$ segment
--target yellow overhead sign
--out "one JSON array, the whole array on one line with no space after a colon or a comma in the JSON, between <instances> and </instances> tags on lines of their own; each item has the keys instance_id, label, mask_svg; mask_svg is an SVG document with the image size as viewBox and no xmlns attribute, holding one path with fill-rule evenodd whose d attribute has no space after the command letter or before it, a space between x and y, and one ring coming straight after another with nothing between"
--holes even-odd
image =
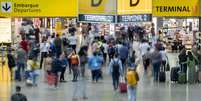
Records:
<instances>
[{"instance_id":1,"label":"yellow overhead sign","mask_svg":"<svg viewBox=\"0 0 201 101\"><path fill-rule=\"evenodd\" d=\"M79 14L107 14L109 15L116 14L116 0L79 0Z\"/></svg>"},{"instance_id":2,"label":"yellow overhead sign","mask_svg":"<svg viewBox=\"0 0 201 101\"><path fill-rule=\"evenodd\" d=\"M76 17L77 15L77 0L0 0L0 17Z\"/></svg>"},{"instance_id":3,"label":"yellow overhead sign","mask_svg":"<svg viewBox=\"0 0 201 101\"><path fill-rule=\"evenodd\" d=\"M118 7L117 12L119 15L132 14L151 14L152 12L152 0L118 0Z\"/></svg>"},{"instance_id":4,"label":"yellow overhead sign","mask_svg":"<svg viewBox=\"0 0 201 101\"><path fill-rule=\"evenodd\" d=\"M167 16L171 17L172 16L176 16L180 17L181 16L185 17L186 16L200 16L200 0L153 0L153 15L156 16Z\"/></svg>"}]
</instances>

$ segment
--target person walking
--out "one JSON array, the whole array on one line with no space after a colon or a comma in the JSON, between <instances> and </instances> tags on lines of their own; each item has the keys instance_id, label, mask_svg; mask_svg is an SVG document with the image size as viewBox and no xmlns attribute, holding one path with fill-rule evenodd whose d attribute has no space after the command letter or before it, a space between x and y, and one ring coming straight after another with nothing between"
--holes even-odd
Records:
<instances>
[{"instance_id":1,"label":"person walking","mask_svg":"<svg viewBox=\"0 0 201 101\"><path fill-rule=\"evenodd\" d=\"M197 79L196 75L197 77L196 72L196 65L198 62L198 60L196 56L194 56L194 54L190 51L188 51L187 55L188 53L187 62L186 61L188 68L188 82L191 84L196 83L196 77Z\"/></svg>"},{"instance_id":2,"label":"person walking","mask_svg":"<svg viewBox=\"0 0 201 101\"><path fill-rule=\"evenodd\" d=\"M21 87L20 86L16 86L16 93L14 93L11 97L11 101L28 101L27 97L23 94L21 92Z\"/></svg>"},{"instance_id":3,"label":"person walking","mask_svg":"<svg viewBox=\"0 0 201 101\"><path fill-rule=\"evenodd\" d=\"M52 65L51 74L52 72L55 78L53 79L55 79L54 82L54 86L57 87L58 87L58 83L59 73L59 71L60 73L63 67L62 66L62 62L58 57L54 57L53 62L52 60Z\"/></svg>"},{"instance_id":4,"label":"person walking","mask_svg":"<svg viewBox=\"0 0 201 101\"><path fill-rule=\"evenodd\" d=\"M75 32L71 32L71 36L68 37L70 47L76 52L76 48L78 39L77 38L75 34Z\"/></svg>"},{"instance_id":5,"label":"person walking","mask_svg":"<svg viewBox=\"0 0 201 101\"><path fill-rule=\"evenodd\" d=\"M119 85L119 80L120 76L123 76L123 72L122 63L120 59L119 59L117 54L115 54L114 58L110 61L109 68L109 72L112 77L113 83L113 87L115 91L118 89Z\"/></svg>"},{"instance_id":6,"label":"person walking","mask_svg":"<svg viewBox=\"0 0 201 101\"><path fill-rule=\"evenodd\" d=\"M39 63L37 62L37 58L30 58L27 62L27 70L31 71L30 72L30 76L32 76L26 80L32 80L33 83L32 84L33 86L37 86L38 82L37 84L37 78L39 75ZM28 83L30 82L28 81L27 81Z\"/></svg>"},{"instance_id":7,"label":"person walking","mask_svg":"<svg viewBox=\"0 0 201 101\"><path fill-rule=\"evenodd\" d=\"M94 81L98 82L98 81L101 76L101 67L103 62L103 58L100 56L99 56L95 51L91 57L89 57L88 63L90 70L91 68L92 78L92 82L96 82Z\"/></svg>"},{"instance_id":8,"label":"person walking","mask_svg":"<svg viewBox=\"0 0 201 101\"><path fill-rule=\"evenodd\" d=\"M79 72L78 67L80 63L79 58L79 56L77 55L75 50L73 50L73 51L68 57L70 60L71 67L73 71L73 80L71 81L76 82L77 82L77 80Z\"/></svg>"},{"instance_id":9,"label":"person walking","mask_svg":"<svg viewBox=\"0 0 201 101\"><path fill-rule=\"evenodd\" d=\"M58 57L59 58L62 53L62 41L60 37L59 38L59 34L57 34L55 39L54 40L54 44L56 52L56 57Z\"/></svg>"},{"instance_id":10,"label":"person walking","mask_svg":"<svg viewBox=\"0 0 201 101\"><path fill-rule=\"evenodd\" d=\"M148 48L146 53L143 55L142 60L143 58L144 71L146 74L147 72L147 70L150 65L151 61L151 55L150 48Z\"/></svg>"},{"instance_id":11,"label":"person walking","mask_svg":"<svg viewBox=\"0 0 201 101\"><path fill-rule=\"evenodd\" d=\"M158 81L159 77L160 68L162 60L162 57L158 49L156 48L152 54L151 56L151 60L153 68L154 80L157 81Z\"/></svg>"},{"instance_id":12,"label":"person walking","mask_svg":"<svg viewBox=\"0 0 201 101\"><path fill-rule=\"evenodd\" d=\"M188 58L186 51L186 50L184 47L179 54L178 56L179 60L179 63L181 67L182 72L186 74L187 72L187 56Z\"/></svg>"},{"instance_id":13,"label":"person walking","mask_svg":"<svg viewBox=\"0 0 201 101\"><path fill-rule=\"evenodd\" d=\"M25 49L24 51L20 45L19 48L18 48L16 53L17 55L16 59L17 61L17 69L15 73L15 80L21 81L22 79L22 75L24 74L27 60L27 55Z\"/></svg>"},{"instance_id":14,"label":"person walking","mask_svg":"<svg viewBox=\"0 0 201 101\"><path fill-rule=\"evenodd\" d=\"M48 54L50 48L50 44L48 43L46 39L44 39L42 43L40 45L41 56L40 63L40 69L42 69L43 65L44 58L47 58L47 54Z\"/></svg>"},{"instance_id":15,"label":"person walking","mask_svg":"<svg viewBox=\"0 0 201 101\"><path fill-rule=\"evenodd\" d=\"M66 58L64 53L62 53L62 55L60 57L61 63L62 61L62 66L60 78L60 82L66 82L65 78L64 74L65 75L66 68L68 64L68 62L67 58Z\"/></svg>"},{"instance_id":16,"label":"person walking","mask_svg":"<svg viewBox=\"0 0 201 101\"><path fill-rule=\"evenodd\" d=\"M122 62L123 71L125 74L126 68L126 62L128 57L129 51L128 47L124 44L123 45L119 50L119 56Z\"/></svg>"},{"instance_id":17,"label":"person walking","mask_svg":"<svg viewBox=\"0 0 201 101\"><path fill-rule=\"evenodd\" d=\"M15 68L16 64L15 58L12 54L12 52L13 51L9 50L7 55L8 63L8 68L9 66L11 80L13 80L13 76L14 78L13 73L13 68Z\"/></svg>"},{"instance_id":18,"label":"person walking","mask_svg":"<svg viewBox=\"0 0 201 101\"><path fill-rule=\"evenodd\" d=\"M137 90L137 85L139 80L139 76L136 70L136 66L132 66L134 67L129 67L127 71L127 76L126 76L128 87L128 101L136 101L137 95L136 96L137 92L136 94Z\"/></svg>"},{"instance_id":19,"label":"person walking","mask_svg":"<svg viewBox=\"0 0 201 101\"><path fill-rule=\"evenodd\" d=\"M85 49L86 47L84 46L82 47L81 48L78 54L80 58L80 66L77 68L79 68L78 70L80 71L78 77L78 82L75 82L74 85L73 100L74 101L78 101L79 94L81 94L82 99L84 100L88 99L87 95L86 94L86 89L87 79L85 73L85 66L87 62L88 58L87 57L87 50Z\"/></svg>"}]
</instances>

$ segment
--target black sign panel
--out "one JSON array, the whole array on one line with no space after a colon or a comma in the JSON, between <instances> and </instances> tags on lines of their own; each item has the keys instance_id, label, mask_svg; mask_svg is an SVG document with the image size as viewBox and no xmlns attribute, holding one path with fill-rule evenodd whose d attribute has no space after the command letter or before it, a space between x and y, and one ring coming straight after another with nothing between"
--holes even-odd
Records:
<instances>
[{"instance_id":1,"label":"black sign panel","mask_svg":"<svg viewBox=\"0 0 201 101\"><path fill-rule=\"evenodd\" d=\"M90 23L97 22L111 23L115 23L115 16L113 15L100 15L86 14L79 14L79 21L82 22L92 22Z\"/></svg>"},{"instance_id":2,"label":"black sign panel","mask_svg":"<svg viewBox=\"0 0 201 101\"><path fill-rule=\"evenodd\" d=\"M150 14L139 14L137 15L118 15L118 21L119 23L132 22L147 22L152 21L152 15Z\"/></svg>"}]
</instances>

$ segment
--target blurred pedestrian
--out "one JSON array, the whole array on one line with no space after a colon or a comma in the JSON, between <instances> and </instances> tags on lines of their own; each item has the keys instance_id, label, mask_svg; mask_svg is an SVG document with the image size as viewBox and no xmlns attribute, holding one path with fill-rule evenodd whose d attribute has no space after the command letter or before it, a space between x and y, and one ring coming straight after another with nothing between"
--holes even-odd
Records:
<instances>
[{"instance_id":1,"label":"blurred pedestrian","mask_svg":"<svg viewBox=\"0 0 201 101\"><path fill-rule=\"evenodd\" d=\"M28 101L26 96L25 95L21 93L21 87L20 86L16 86L16 93L14 93L11 97L11 101Z\"/></svg>"}]
</instances>

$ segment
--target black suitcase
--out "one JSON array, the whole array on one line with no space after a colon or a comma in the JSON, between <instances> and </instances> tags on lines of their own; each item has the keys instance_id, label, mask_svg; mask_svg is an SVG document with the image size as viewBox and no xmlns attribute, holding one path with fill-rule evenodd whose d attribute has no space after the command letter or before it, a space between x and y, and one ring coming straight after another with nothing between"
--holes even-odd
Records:
<instances>
[{"instance_id":1,"label":"black suitcase","mask_svg":"<svg viewBox=\"0 0 201 101\"><path fill-rule=\"evenodd\" d=\"M166 80L166 73L163 71L162 70L159 74L159 82L165 82Z\"/></svg>"},{"instance_id":2,"label":"black suitcase","mask_svg":"<svg viewBox=\"0 0 201 101\"><path fill-rule=\"evenodd\" d=\"M179 77L178 73L180 69L179 67L173 67L171 70L171 74L170 75L171 81L176 82L178 81L178 75Z\"/></svg>"}]
</instances>

